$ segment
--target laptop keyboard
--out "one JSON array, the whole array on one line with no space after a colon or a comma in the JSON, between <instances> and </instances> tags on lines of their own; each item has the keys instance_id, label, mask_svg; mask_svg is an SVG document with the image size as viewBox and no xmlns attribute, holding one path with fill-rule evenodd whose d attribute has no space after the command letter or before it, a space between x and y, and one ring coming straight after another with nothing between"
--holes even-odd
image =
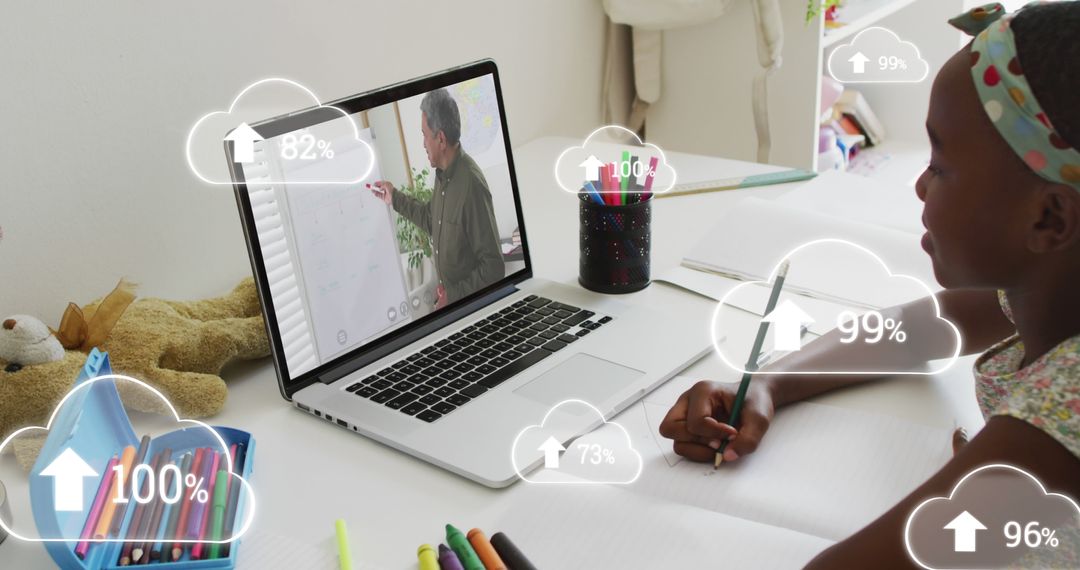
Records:
<instances>
[{"instance_id":1,"label":"laptop keyboard","mask_svg":"<svg viewBox=\"0 0 1080 570\"><path fill-rule=\"evenodd\" d=\"M590 311L534 295L530 295L440 340L345 388L348 392L429 423L448 414L611 321L613 317L597 315Z\"/></svg>"}]
</instances>

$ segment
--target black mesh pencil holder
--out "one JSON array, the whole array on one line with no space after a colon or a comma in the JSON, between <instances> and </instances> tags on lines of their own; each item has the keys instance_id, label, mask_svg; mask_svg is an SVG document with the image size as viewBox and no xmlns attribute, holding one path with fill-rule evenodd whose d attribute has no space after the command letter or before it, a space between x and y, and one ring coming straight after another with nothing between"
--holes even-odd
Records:
<instances>
[{"instance_id":1,"label":"black mesh pencil holder","mask_svg":"<svg viewBox=\"0 0 1080 570\"><path fill-rule=\"evenodd\" d=\"M625 205L600 205L584 193L580 195L580 237L579 282L584 288L603 293L627 293L644 289L650 282L651 222L651 197L642 201Z\"/></svg>"}]
</instances>

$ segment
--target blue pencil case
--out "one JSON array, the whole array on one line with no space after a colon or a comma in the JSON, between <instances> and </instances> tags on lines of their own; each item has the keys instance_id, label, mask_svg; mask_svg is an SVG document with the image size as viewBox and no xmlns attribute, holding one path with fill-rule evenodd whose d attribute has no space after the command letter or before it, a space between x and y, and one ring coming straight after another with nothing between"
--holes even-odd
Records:
<instances>
[{"instance_id":1,"label":"blue pencil case","mask_svg":"<svg viewBox=\"0 0 1080 570\"><path fill-rule=\"evenodd\" d=\"M33 515L39 536L45 539L61 537L65 540L45 540L45 547L57 565L64 570L109 570L120 568L119 560L125 542L92 542L84 560L75 555L75 549L99 487L105 466L127 446L138 446L140 438L135 432L113 380L97 380L84 389L74 390L53 418L46 441L30 475L30 488ZM41 475L66 449L71 449L99 475L82 478L82 511L57 511L54 475ZM144 463L161 450L171 449L173 460L200 447L208 447L208 430L202 427L189 427L160 435L151 439ZM153 561L143 565L170 570L228 569L235 567L241 538L229 544L227 556L192 560L187 549L179 560L174 562ZM227 447L237 444L237 463L242 462L241 476L249 482L252 473L255 441L250 433L229 428L213 426ZM112 374L107 354L94 349L90 354L76 382L77 387L95 377ZM236 508L235 529L239 529L248 510L248 494L241 487ZM126 536L134 515L136 502L132 501L124 510L119 536ZM182 484L178 489L186 496L187 490Z\"/></svg>"}]
</instances>

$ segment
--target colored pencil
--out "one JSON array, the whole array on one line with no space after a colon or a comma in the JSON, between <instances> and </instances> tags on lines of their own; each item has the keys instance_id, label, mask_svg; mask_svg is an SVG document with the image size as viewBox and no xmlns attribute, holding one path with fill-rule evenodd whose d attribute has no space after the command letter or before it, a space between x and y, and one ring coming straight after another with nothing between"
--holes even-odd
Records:
<instances>
[{"instance_id":1,"label":"colored pencil","mask_svg":"<svg viewBox=\"0 0 1080 570\"><path fill-rule=\"evenodd\" d=\"M147 503L136 502L136 495L134 489L139 488L138 495L143 497L148 491L148 486L151 485L150 479L154 478L162 457L161 451L153 457L150 464L151 472L132 485L132 494L129 498L129 501L135 502L136 506L127 527L127 531L118 561L119 566L126 566L131 563L134 549L136 545L137 534L148 511Z\"/></svg>"},{"instance_id":2,"label":"colored pencil","mask_svg":"<svg viewBox=\"0 0 1080 570\"><path fill-rule=\"evenodd\" d=\"M149 451L150 439L150 435L143 435L141 439L133 462L130 468L132 470L137 466L147 461L147 455ZM117 511L110 528L110 535L119 536L120 532L120 528L125 518L127 504L118 504Z\"/></svg>"},{"instance_id":3,"label":"colored pencil","mask_svg":"<svg viewBox=\"0 0 1080 570\"><path fill-rule=\"evenodd\" d=\"M215 559L220 557L221 545L218 541L222 541L229 497L234 483L232 474L228 467L223 463L220 468L218 477L219 485L215 488L214 507L211 531L211 537L215 542L209 546L208 558ZM231 459L230 464L235 468L236 460L237 444L232 444L229 450ZM218 497L219 487L223 495L220 501Z\"/></svg>"},{"instance_id":4,"label":"colored pencil","mask_svg":"<svg viewBox=\"0 0 1080 570\"><path fill-rule=\"evenodd\" d=\"M175 530L177 526L183 502L187 493L186 484L184 480L189 473L193 458L193 454L189 452L182 457L180 467L182 486L184 489L184 494L177 503L173 504L169 510L168 521L159 537L158 542L151 552L151 558L154 559L166 560L171 554L169 547L170 543L169 539L175 536Z\"/></svg>"},{"instance_id":5,"label":"colored pencil","mask_svg":"<svg viewBox=\"0 0 1080 570\"><path fill-rule=\"evenodd\" d=\"M195 497L189 496L182 505L177 527L174 537L175 541L172 550L172 557L173 561L179 560L183 552L184 546L183 542L188 522ZM203 459L206 454L204 448L200 448L196 450L192 465L191 472L197 479L200 475Z\"/></svg>"},{"instance_id":6,"label":"colored pencil","mask_svg":"<svg viewBox=\"0 0 1080 570\"><path fill-rule=\"evenodd\" d=\"M192 545L191 552L191 558L195 560L199 560L203 558L203 554L206 549L206 541L210 525L209 523L213 509L211 503L213 497L216 493L217 476L220 462L222 455L216 452L212 452L212 460L208 471L209 477L209 484L207 488L207 501L198 504L200 505L197 532L195 536L197 542Z\"/></svg>"},{"instance_id":7,"label":"colored pencil","mask_svg":"<svg viewBox=\"0 0 1080 570\"><path fill-rule=\"evenodd\" d=\"M231 547L234 543L234 529L239 512L237 512L238 508L239 497L243 486L237 479L230 489L229 501L227 505L224 532L229 541L222 545L221 552L221 556L226 558L230 556ZM246 445L242 444L236 444L236 448L235 459L233 463L235 472L238 477L242 477L246 460Z\"/></svg>"},{"instance_id":8,"label":"colored pencil","mask_svg":"<svg viewBox=\"0 0 1080 570\"><path fill-rule=\"evenodd\" d=\"M169 447L161 453L161 457L151 476L156 478L163 485L148 504L143 521L138 530L135 538L143 540L132 549L132 562L140 564L148 562L153 539L157 535L157 530L160 525L164 503L162 496L169 492L172 485L172 470L170 470L163 481L160 475L165 466L172 463L172 451Z\"/></svg>"},{"instance_id":9,"label":"colored pencil","mask_svg":"<svg viewBox=\"0 0 1080 570\"><path fill-rule=\"evenodd\" d=\"M128 479L137 449L133 446L126 446L123 451L119 462L120 470L118 476L114 477L96 529L93 535L94 539L104 539L108 537L117 505L116 499L124 494Z\"/></svg>"},{"instance_id":10,"label":"colored pencil","mask_svg":"<svg viewBox=\"0 0 1080 570\"><path fill-rule=\"evenodd\" d=\"M763 317L761 322L736 395L728 420L729 425L737 427L741 411L752 375L757 369L757 363L760 356L761 349L769 328L769 321L763 320L774 310L790 267L790 262L786 259L778 270L774 282ZM714 469L718 468L723 461L723 454L730 440L725 438L716 452L714 458Z\"/></svg>"},{"instance_id":11,"label":"colored pencil","mask_svg":"<svg viewBox=\"0 0 1080 570\"><path fill-rule=\"evenodd\" d=\"M100 519L108 492L111 486L115 473L113 468L118 462L118 456L114 455L107 464L97 491L89 514L87 518L80 536L80 541L77 545L74 552L80 560L85 558L90 544L89 540L92 536L93 531Z\"/></svg>"}]
</instances>

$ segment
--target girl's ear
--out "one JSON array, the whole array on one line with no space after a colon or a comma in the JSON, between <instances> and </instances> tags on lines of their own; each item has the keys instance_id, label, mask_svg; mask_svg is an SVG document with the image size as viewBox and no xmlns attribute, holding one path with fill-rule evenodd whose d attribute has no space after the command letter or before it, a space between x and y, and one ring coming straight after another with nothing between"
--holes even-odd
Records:
<instances>
[{"instance_id":1,"label":"girl's ear","mask_svg":"<svg viewBox=\"0 0 1080 570\"><path fill-rule=\"evenodd\" d=\"M1036 253L1046 253L1070 249L1080 244L1080 191L1062 184L1047 184L1040 191L1039 203L1041 214L1029 237L1029 248Z\"/></svg>"}]
</instances>

